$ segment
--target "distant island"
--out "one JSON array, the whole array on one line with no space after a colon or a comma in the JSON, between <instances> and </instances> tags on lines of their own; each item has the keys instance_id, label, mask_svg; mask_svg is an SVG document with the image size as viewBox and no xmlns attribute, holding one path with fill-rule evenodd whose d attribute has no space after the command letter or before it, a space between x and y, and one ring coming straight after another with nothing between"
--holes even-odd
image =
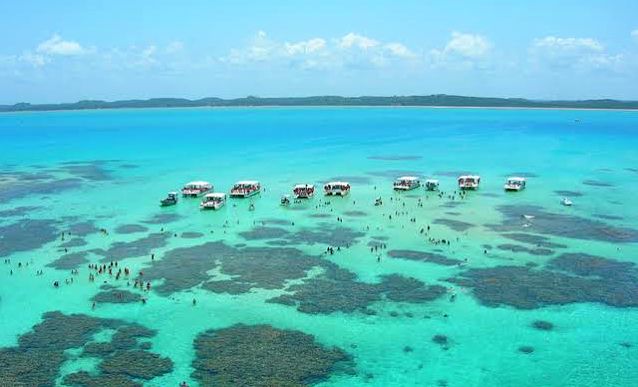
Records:
<instances>
[{"instance_id":1,"label":"distant island","mask_svg":"<svg viewBox=\"0 0 638 387\"><path fill-rule=\"evenodd\" d=\"M86 100L73 103L47 104L39 104L19 103L12 105L0 105L0 112L44 111L103 109L134 108L172 108L195 107L289 107L298 106L303 107L336 106L409 107L464 107L507 108L554 108L577 109L638 109L638 101L627 101L608 99L586 100L534 100L519 98L493 98L460 96L440 94L423 96L370 96L352 97L330 96L295 97L282 97L264 98L251 96L242 98L231 99L213 98L205 98L193 100L178 98L155 98L143 100L124 100L111 102L96 100Z\"/></svg>"}]
</instances>

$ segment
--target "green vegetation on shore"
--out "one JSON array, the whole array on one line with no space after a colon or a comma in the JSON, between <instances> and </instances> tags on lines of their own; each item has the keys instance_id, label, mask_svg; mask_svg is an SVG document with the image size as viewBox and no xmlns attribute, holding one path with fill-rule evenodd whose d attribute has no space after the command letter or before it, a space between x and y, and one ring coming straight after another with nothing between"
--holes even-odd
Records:
<instances>
[{"instance_id":1,"label":"green vegetation on shore","mask_svg":"<svg viewBox=\"0 0 638 387\"><path fill-rule=\"evenodd\" d=\"M193 100L177 98L156 98L144 100L126 100L109 102L97 100L86 100L73 103L47 104L38 104L20 103L12 105L0 105L0 112L37 111L64 110L137 108L215 107L283 106L407 106L440 107L481 107L504 108L557 108L580 109L638 109L638 101L625 101L608 99L567 101L533 100L518 98L493 98L458 96L441 94L425 96L400 96L384 97L372 96L352 97L330 96L262 98L252 96L234 99L208 98Z\"/></svg>"}]
</instances>

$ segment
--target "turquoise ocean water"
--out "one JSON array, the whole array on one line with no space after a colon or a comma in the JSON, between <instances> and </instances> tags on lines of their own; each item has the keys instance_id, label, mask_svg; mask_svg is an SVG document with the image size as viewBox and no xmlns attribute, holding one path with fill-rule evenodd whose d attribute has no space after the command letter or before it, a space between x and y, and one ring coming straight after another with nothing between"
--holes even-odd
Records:
<instances>
[{"instance_id":1,"label":"turquoise ocean water","mask_svg":"<svg viewBox=\"0 0 638 387\"><path fill-rule=\"evenodd\" d=\"M638 137L638 113L617 111L515 110L394 108L265 108L257 109L165 109L0 114L0 256L11 261L0 267L0 347L18 347L22 337L50 311L122 320L152 329L151 351L173 361L171 372L138 381L150 386L199 385L192 375L197 354L192 343L200 333L240 323L301 331L325 348L338 347L350 357L348 372L337 366L311 382L323 386L539 386L636 386L638 376L638 269ZM279 268L261 263L233 269L230 261L179 270L181 252L218 240L240 255L252 247L258 256L287 247L306 257L330 263L355 274L336 295L313 286L312 278L323 274L321 264L272 286L270 281ZM234 181L258 178L266 191L251 200L232 200L220 211L200 211L198 200L182 199L176 207L160 208L157 201L190 180L209 180L217 191L227 192ZM392 274L445 288L444 294L425 300L401 290L368 299L351 289L362 284L377 284ZM319 184L337 178L352 182L351 196L328 200L319 195L305 203L282 207L278 200L298 182ZM89 282L89 264L115 261L135 273L148 271L151 291L132 289L133 280L103 274ZM393 193L392 179L405 174L439 178L443 195L425 192ZM68 349L56 375L56 384L78 369L97 374L98 359ZM115 303L90 301L106 284L144 296L148 302ZM454 193L456 176L464 171L482 175L481 188L463 198ZM206 288L204 282L251 276L261 277L241 292ZM276 296L294 293L295 285L319 291L298 304L266 302ZM513 173L528 176L528 189L517 193L503 192L504 179ZM166 256L174 257L173 288L162 287L168 280L155 270ZM72 252L82 256L78 264L55 268L49 265ZM197 261L218 259L203 253L194 253ZM559 204L565 195L575 203L571 208ZM60 236L81 224L88 230ZM551 323L551 328L533 327L538 321ZM335 254L325 254L327 246L340 247ZM428 259L413 259L417 253L429 253ZM432 257L458 260L442 264ZM373 206L379 195L385 204ZM388 245L374 251L374 244Z\"/></svg>"}]
</instances>

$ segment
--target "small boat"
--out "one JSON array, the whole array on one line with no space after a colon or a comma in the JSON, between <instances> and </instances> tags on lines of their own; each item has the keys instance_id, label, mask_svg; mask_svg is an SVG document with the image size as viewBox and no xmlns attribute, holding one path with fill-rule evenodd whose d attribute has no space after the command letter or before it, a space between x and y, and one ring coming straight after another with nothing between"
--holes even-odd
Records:
<instances>
[{"instance_id":1,"label":"small boat","mask_svg":"<svg viewBox=\"0 0 638 387\"><path fill-rule=\"evenodd\" d=\"M394 190L409 191L420 187L420 181L418 177L412 176L404 176L396 179L393 185Z\"/></svg>"},{"instance_id":2,"label":"small boat","mask_svg":"<svg viewBox=\"0 0 638 387\"><path fill-rule=\"evenodd\" d=\"M509 177L506 182L504 186L505 191L520 191L525 189L526 187L526 179L522 177Z\"/></svg>"},{"instance_id":3,"label":"small boat","mask_svg":"<svg viewBox=\"0 0 638 387\"><path fill-rule=\"evenodd\" d=\"M169 192L165 198L160 200L160 205L163 206L169 206L176 205L178 202L178 193L176 192Z\"/></svg>"},{"instance_id":4,"label":"small boat","mask_svg":"<svg viewBox=\"0 0 638 387\"><path fill-rule=\"evenodd\" d=\"M290 205L291 201L290 200L290 195L283 195L280 200L280 204L284 206L286 206Z\"/></svg>"},{"instance_id":5,"label":"small boat","mask_svg":"<svg viewBox=\"0 0 638 387\"><path fill-rule=\"evenodd\" d=\"M210 193L205 195L203 200L199 206L203 209L211 209L215 210L219 209L225 205L226 201L226 193Z\"/></svg>"},{"instance_id":6,"label":"small boat","mask_svg":"<svg viewBox=\"0 0 638 387\"><path fill-rule=\"evenodd\" d=\"M349 183L345 182L336 181L334 182L329 182L324 185L324 191L325 195L330 196L346 196L350 191L351 187Z\"/></svg>"},{"instance_id":7,"label":"small boat","mask_svg":"<svg viewBox=\"0 0 638 387\"><path fill-rule=\"evenodd\" d=\"M213 185L208 182L204 181L193 181L185 184L181 191L183 196L188 197L197 197L213 189Z\"/></svg>"},{"instance_id":8,"label":"small boat","mask_svg":"<svg viewBox=\"0 0 638 387\"><path fill-rule=\"evenodd\" d=\"M570 199L566 198L562 198L561 200L561 204L564 206L572 206L573 204L573 203Z\"/></svg>"},{"instance_id":9,"label":"small boat","mask_svg":"<svg viewBox=\"0 0 638 387\"><path fill-rule=\"evenodd\" d=\"M431 191L437 191L439 188L439 181L435 179L427 179L425 183L425 186L426 190Z\"/></svg>"},{"instance_id":10,"label":"small boat","mask_svg":"<svg viewBox=\"0 0 638 387\"><path fill-rule=\"evenodd\" d=\"M383 204L382 199L381 197L377 197L375 200L375 206L381 206Z\"/></svg>"},{"instance_id":11,"label":"small boat","mask_svg":"<svg viewBox=\"0 0 638 387\"><path fill-rule=\"evenodd\" d=\"M245 198L253 196L261 192L261 186L259 181L239 181L231 188L230 193L230 197L236 197Z\"/></svg>"},{"instance_id":12,"label":"small boat","mask_svg":"<svg viewBox=\"0 0 638 387\"><path fill-rule=\"evenodd\" d=\"M293 189L293 194L296 200L297 199L308 199L313 197L314 195L315 189L314 185L310 184L297 184Z\"/></svg>"},{"instance_id":13,"label":"small boat","mask_svg":"<svg viewBox=\"0 0 638 387\"><path fill-rule=\"evenodd\" d=\"M460 189L465 190L475 190L479 188L481 177L477 175L463 175L458 178L458 185Z\"/></svg>"}]
</instances>

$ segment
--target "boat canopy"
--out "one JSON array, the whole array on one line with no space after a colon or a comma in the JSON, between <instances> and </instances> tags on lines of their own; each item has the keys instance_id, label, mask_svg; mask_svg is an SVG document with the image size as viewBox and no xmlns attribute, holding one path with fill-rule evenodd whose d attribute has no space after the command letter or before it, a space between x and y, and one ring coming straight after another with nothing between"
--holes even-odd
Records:
<instances>
[{"instance_id":1,"label":"boat canopy","mask_svg":"<svg viewBox=\"0 0 638 387\"><path fill-rule=\"evenodd\" d=\"M223 199L227 196L226 195L225 193L208 193L210 194L206 194L204 197L208 199L215 199L213 198Z\"/></svg>"},{"instance_id":2,"label":"boat canopy","mask_svg":"<svg viewBox=\"0 0 638 387\"><path fill-rule=\"evenodd\" d=\"M329 186L349 186L349 183L347 182L339 181L335 181L333 182L329 182L324 185Z\"/></svg>"},{"instance_id":3,"label":"boat canopy","mask_svg":"<svg viewBox=\"0 0 638 387\"><path fill-rule=\"evenodd\" d=\"M526 179L522 177L510 177L506 180L509 182L513 182L512 183L518 182L521 183L526 181Z\"/></svg>"},{"instance_id":4,"label":"boat canopy","mask_svg":"<svg viewBox=\"0 0 638 387\"><path fill-rule=\"evenodd\" d=\"M435 179L427 179L426 182L426 184L439 184L439 180Z\"/></svg>"},{"instance_id":5,"label":"boat canopy","mask_svg":"<svg viewBox=\"0 0 638 387\"><path fill-rule=\"evenodd\" d=\"M185 187L195 187L208 186L212 185L208 182L204 181L194 181L186 184Z\"/></svg>"},{"instance_id":6,"label":"boat canopy","mask_svg":"<svg viewBox=\"0 0 638 387\"><path fill-rule=\"evenodd\" d=\"M398 181L415 181L419 180L419 178L414 176L404 176L399 178L395 180Z\"/></svg>"},{"instance_id":7,"label":"boat canopy","mask_svg":"<svg viewBox=\"0 0 638 387\"><path fill-rule=\"evenodd\" d=\"M458 180L479 180L480 178L480 176L476 175L463 175L458 178Z\"/></svg>"},{"instance_id":8,"label":"boat canopy","mask_svg":"<svg viewBox=\"0 0 638 387\"><path fill-rule=\"evenodd\" d=\"M259 181L249 180L245 180L247 181L239 181L234 184L237 186L250 186L259 185Z\"/></svg>"},{"instance_id":9,"label":"boat canopy","mask_svg":"<svg viewBox=\"0 0 638 387\"><path fill-rule=\"evenodd\" d=\"M172 191L170 192L168 192L168 196L177 196L178 194L178 192Z\"/></svg>"}]
</instances>

